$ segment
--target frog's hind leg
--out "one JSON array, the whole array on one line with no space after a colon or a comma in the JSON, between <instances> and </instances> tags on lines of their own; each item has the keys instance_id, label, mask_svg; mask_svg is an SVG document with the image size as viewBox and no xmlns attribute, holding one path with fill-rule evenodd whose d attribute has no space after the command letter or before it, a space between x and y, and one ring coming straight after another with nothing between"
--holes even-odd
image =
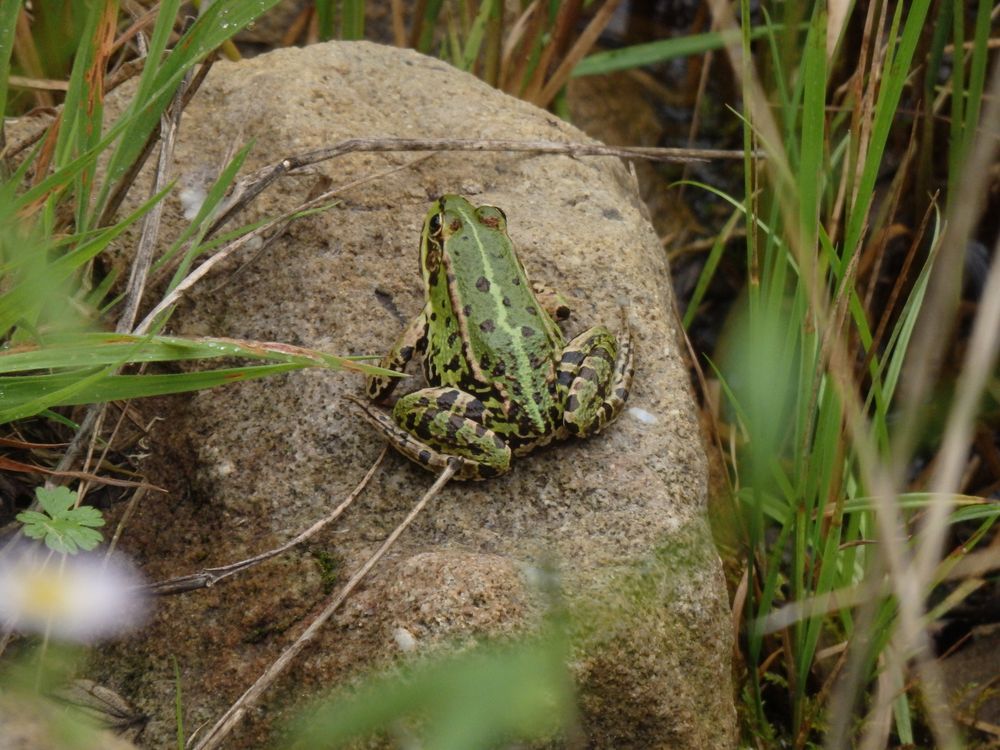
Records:
<instances>
[{"instance_id":1,"label":"frog's hind leg","mask_svg":"<svg viewBox=\"0 0 1000 750\"><path fill-rule=\"evenodd\" d=\"M395 404L392 416L358 399L348 397L362 408L364 418L380 432L394 448L411 460L433 471L439 471L456 459L460 464L456 479L483 479L504 473L510 469L511 450L504 440L483 424L485 407L478 398L453 387L431 387L402 396Z\"/></svg>"},{"instance_id":2,"label":"frog's hind leg","mask_svg":"<svg viewBox=\"0 0 1000 750\"><path fill-rule=\"evenodd\" d=\"M587 330L570 341L564 350L557 372L558 386L566 392L564 406L564 424L568 434L583 436L596 434L620 414L628 397L634 373L634 347L630 328L626 320L623 329L617 338L607 329L599 326Z\"/></svg>"}]
</instances>

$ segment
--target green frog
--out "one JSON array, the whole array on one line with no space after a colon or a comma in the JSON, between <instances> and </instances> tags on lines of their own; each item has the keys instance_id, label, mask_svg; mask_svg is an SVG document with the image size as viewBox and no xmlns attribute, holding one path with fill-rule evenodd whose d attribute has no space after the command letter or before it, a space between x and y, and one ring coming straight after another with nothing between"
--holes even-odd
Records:
<instances>
[{"instance_id":1,"label":"green frog","mask_svg":"<svg viewBox=\"0 0 1000 750\"><path fill-rule=\"evenodd\" d=\"M399 452L435 472L455 462L457 479L483 479L508 472L512 459L558 439L595 435L620 414L629 395L634 369L634 347L627 319L617 337L604 327L594 326L567 342L553 318L568 315L561 298L531 284L509 238L505 213L495 206L476 206L459 195L445 195L432 205L424 220L419 257L427 303L380 362L382 368L402 372L413 356L419 354L428 386L397 399L391 416L373 405L355 398L365 417ZM375 403L386 398L396 385L398 377L370 376L366 385L367 396Z\"/></svg>"}]
</instances>

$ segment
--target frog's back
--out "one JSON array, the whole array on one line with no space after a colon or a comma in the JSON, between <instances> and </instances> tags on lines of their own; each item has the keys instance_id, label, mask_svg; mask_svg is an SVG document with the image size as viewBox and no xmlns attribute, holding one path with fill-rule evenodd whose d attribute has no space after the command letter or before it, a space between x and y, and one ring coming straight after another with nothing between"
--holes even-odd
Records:
<instances>
[{"instance_id":1,"label":"frog's back","mask_svg":"<svg viewBox=\"0 0 1000 750\"><path fill-rule=\"evenodd\" d=\"M456 231L448 237L444 261L447 272L437 290L429 288L430 314L444 323L454 310L450 333L442 337L431 337L428 353L432 371L427 371L429 383L435 376L442 385L451 385L478 396L491 410L504 409L511 424L509 433L526 437L547 431L559 417L553 401L556 359L564 343L558 328L538 302L505 230L504 214L498 209L484 206L476 210L464 199L456 212L461 223L453 225Z\"/></svg>"}]
</instances>

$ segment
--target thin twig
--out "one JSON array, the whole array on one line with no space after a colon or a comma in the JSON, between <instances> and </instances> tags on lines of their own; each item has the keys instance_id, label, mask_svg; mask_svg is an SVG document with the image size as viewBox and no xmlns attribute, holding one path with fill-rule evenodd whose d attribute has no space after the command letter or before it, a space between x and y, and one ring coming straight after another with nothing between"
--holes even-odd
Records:
<instances>
[{"instance_id":1,"label":"thin twig","mask_svg":"<svg viewBox=\"0 0 1000 750\"><path fill-rule=\"evenodd\" d=\"M392 532L378 549L353 576L336 596L310 624L306 629L268 668L221 717L204 738L200 740L193 750L215 750L236 726L261 695L315 636L319 630L391 547L402 533L431 500L452 477L458 468L457 462L452 462L442 471L434 483L401 523Z\"/></svg>"},{"instance_id":2,"label":"thin twig","mask_svg":"<svg viewBox=\"0 0 1000 750\"><path fill-rule=\"evenodd\" d=\"M363 478L341 504L325 517L314 523L307 529L280 546L247 559L228 565L204 569L196 573L152 584L144 588L146 592L158 596L173 595L211 586L223 579L252 567L284 552L306 541L342 515L366 487L388 451L388 443Z\"/></svg>"},{"instance_id":3,"label":"thin twig","mask_svg":"<svg viewBox=\"0 0 1000 750\"><path fill-rule=\"evenodd\" d=\"M641 147L616 147L599 144L569 143L541 140L461 139L355 138L341 141L329 147L289 156L249 174L237 181L232 194L236 199L218 218L209 230L209 234L214 232L273 182L296 169L320 163L345 154L359 152L449 152L509 152L565 155L570 156L607 156L676 162L703 161L711 159L744 159L743 151L726 150Z\"/></svg>"},{"instance_id":4,"label":"thin twig","mask_svg":"<svg viewBox=\"0 0 1000 750\"><path fill-rule=\"evenodd\" d=\"M158 241L165 200L159 200L150 209L143 220L143 225L125 294L124 305L116 326L116 333L127 333L131 331L140 305ZM182 111L181 107L188 78L175 91L173 105L161 119L161 147L157 166L149 194L151 198L164 189L173 157Z\"/></svg>"}]
</instances>

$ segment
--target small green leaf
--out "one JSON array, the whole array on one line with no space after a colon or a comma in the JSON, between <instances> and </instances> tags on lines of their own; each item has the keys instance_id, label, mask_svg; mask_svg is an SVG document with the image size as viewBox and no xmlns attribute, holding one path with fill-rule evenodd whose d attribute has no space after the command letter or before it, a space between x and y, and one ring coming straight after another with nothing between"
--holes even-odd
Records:
<instances>
[{"instance_id":1,"label":"small green leaf","mask_svg":"<svg viewBox=\"0 0 1000 750\"><path fill-rule=\"evenodd\" d=\"M65 487L57 487L52 489L38 488L36 491L37 498L44 511L54 518L58 518L64 515L73 505L77 499L77 493L72 491Z\"/></svg>"},{"instance_id":2,"label":"small green leaf","mask_svg":"<svg viewBox=\"0 0 1000 750\"><path fill-rule=\"evenodd\" d=\"M45 512L25 511L17 515L17 520L24 524L23 531L27 537L44 540L46 546L57 552L73 554L80 550L92 550L103 540L102 535L90 527L99 527L104 525L105 521L99 510L90 506L73 507L77 500L77 494L64 486L51 489L37 488L36 493L37 500Z\"/></svg>"}]
</instances>

